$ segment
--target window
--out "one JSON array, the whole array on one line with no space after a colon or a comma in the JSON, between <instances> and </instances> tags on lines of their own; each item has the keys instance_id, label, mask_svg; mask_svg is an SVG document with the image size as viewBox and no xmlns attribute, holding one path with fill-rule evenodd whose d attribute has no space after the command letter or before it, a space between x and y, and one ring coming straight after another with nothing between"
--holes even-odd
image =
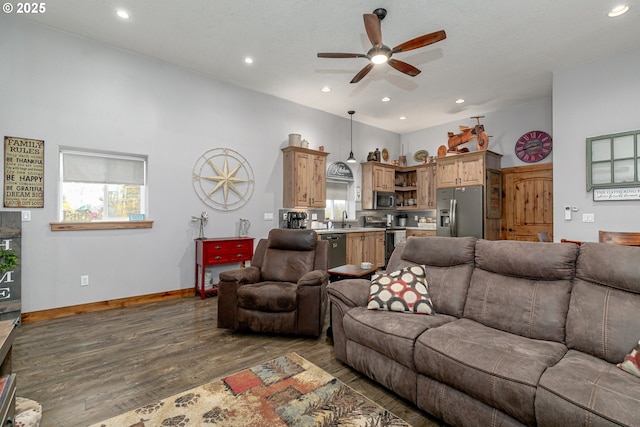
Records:
<instances>
[{"instance_id":1,"label":"window","mask_svg":"<svg viewBox=\"0 0 640 427\"><path fill-rule=\"evenodd\" d=\"M588 138L587 139L587 191L596 188L627 187L640 185L640 130Z\"/></svg>"},{"instance_id":2,"label":"window","mask_svg":"<svg viewBox=\"0 0 640 427\"><path fill-rule=\"evenodd\" d=\"M327 181L326 194L326 200L325 219L338 220L342 220L343 211L347 211L348 182L335 182Z\"/></svg>"},{"instance_id":3,"label":"window","mask_svg":"<svg viewBox=\"0 0 640 427\"><path fill-rule=\"evenodd\" d=\"M60 149L60 172L59 221L66 222L128 221L131 214L146 214L146 178L147 156L120 154L74 149Z\"/></svg>"}]
</instances>

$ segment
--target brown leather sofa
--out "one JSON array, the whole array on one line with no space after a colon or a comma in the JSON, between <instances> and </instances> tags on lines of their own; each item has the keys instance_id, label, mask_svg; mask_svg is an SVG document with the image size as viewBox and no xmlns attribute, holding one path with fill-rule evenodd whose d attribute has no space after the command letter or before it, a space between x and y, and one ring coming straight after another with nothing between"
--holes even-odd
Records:
<instances>
[{"instance_id":1,"label":"brown leather sofa","mask_svg":"<svg viewBox=\"0 0 640 427\"><path fill-rule=\"evenodd\" d=\"M309 336L319 336L322 331L326 315L327 301L326 289L329 275L326 271L328 263L328 242L317 238L317 233L311 230L272 229L267 239L259 239L250 267L220 272L220 278L218 300L218 327L240 330Z\"/></svg>"},{"instance_id":2,"label":"brown leather sofa","mask_svg":"<svg viewBox=\"0 0 640 427\"><path fill-rule=\"evenodd\" d=\"M332 325L336 357L431 414L454 426L640 426L640 378L616 368L640 338L640 248L588 243L578 246L573 244L478 240L474 238L412 237L394 251L387 267L389 271L413 265L425 265L431 298L437 315L423 315L366 309L370 282L354 279L331 283L328 290L332 311Z\"/></svg>"}]
</instances>

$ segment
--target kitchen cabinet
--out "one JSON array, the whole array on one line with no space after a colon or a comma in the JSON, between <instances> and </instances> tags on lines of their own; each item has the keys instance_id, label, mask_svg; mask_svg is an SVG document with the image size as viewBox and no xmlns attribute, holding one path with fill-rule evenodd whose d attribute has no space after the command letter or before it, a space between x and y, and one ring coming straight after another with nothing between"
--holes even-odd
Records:
<instances>
[{"instance_id":1,"label":"kitchen cabinet","mask_svg":"<svg viewBox=\"0 0 640 427\"><path fill-rule=\"evenodd\" d=\"M362 175L362 209L373 209L373 191L388 192L395 192L395 167L390 165L380 163L371 161L361 163Z\"/></svg>"},{"instance_id":2,"label":"kitchen cabinet","mask_svg":"<svg viewBox=\"0 0 640 427\"><path fill-rule=\"evenodd\" d=\"M485 185L486 175L486 169L500 169L500 160L502 156L496 153L485 150L438 158L437 161L437 166L436 180L438 188L458 187L462 186Z\"/></svg>"},{"instance_id":3,"label":"kitchen cabinet","mask_svg":"<svg viewBox=\"0 0 640 427\"><path fill-rule=\"evenodd\" d=\"M431 210L436 209L436 168L435 164L431 164L427 165L419 166L416 173L417 177L417 206L419 210Z\"/></svg>"},{"instance_id":4,"label":"kitchen cabinet","mask_svg":"<svg viewBox=\"0 0 640 427\"><path fill-rule=\"evenodd\" d=\"M298 147L290 146L282 149L283 153L283 207L290 208L310 207L325 208L326 204L326 159L329 153Z\"/></svg>"},{"instance_id":5,"label":"kitchen cabinet","mask_svg":"<svg viewBox=\"0 0 640 427\"><path fill-rule=\"evenodd\" d=\"M431 237L436 236L436 230L420 229L407 229L406 232L406 236L407 238L412 236L419 237Z\"/></svg>"},{"instance_id":6,"label":"kitchen cabinet","mask_svg":"<svg viewBox=\"0 0 640 427\"><path fill-rule=\"evenodd\" d=\"M374 267L384 267L385 263L385 231L377 231L375 232L351 232L346 234L347 240L347 247L346 260L347 264L359 265L364 261L372 263Z\"/></svg>"}]
</instances>

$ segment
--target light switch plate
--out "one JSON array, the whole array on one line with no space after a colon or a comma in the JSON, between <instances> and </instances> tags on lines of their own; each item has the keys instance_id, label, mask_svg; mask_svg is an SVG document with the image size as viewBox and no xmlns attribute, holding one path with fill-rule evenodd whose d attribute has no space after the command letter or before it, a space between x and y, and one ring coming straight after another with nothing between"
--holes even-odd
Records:
<instances>
[{"instance_id":1,"label":"light switch plate","mask_svg":"<svg viewBox=\"0 0 640 427\"><path fill-rule=\"evenodd\" d=\"M21 211L22 219L22 221L27 222L27 221L31 221L31 211L29 210L23 210L25 211Z\"/></svg>"}]
</instances>

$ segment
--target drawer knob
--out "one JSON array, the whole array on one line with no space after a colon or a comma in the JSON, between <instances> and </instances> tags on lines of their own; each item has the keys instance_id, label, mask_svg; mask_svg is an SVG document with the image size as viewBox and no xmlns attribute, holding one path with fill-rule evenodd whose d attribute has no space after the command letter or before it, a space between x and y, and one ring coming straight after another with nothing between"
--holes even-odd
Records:
<instances>
[{"instance_id":1,"label":"drawer knob","mask_svg":"<svg viewBox=\"0 0 640 427\"><path fill-rule=\"evenodd\" d=\"M216 256L215 259L218 260L222 259L222 257L220 256Z\"/></svg>"},{"instance_id":2,"label":"drawer knob","mask_svg":"<svg viewBox=\"0 0 640 427\"><path fill-rule=\"evenodd\" d=\"M220 249L223 247L219 245L217 245L216 244L215 249Z\"/></svg>"}]
</instances>

